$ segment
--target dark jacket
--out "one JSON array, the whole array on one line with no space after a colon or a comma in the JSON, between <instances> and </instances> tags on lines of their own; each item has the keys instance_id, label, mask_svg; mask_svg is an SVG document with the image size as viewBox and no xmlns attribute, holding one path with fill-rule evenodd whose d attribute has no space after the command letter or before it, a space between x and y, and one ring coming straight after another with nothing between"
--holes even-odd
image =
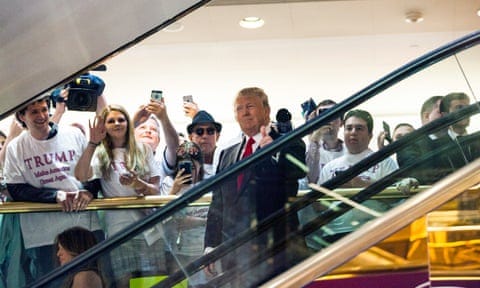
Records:
<instances>
[{"instance_id":1,"label":"dark jacket","mask_svg":"<svg viewBox=\"0 0 480 288\"><path fill-rule=\"evenodd\" d=\"M459 136L454 140L449 135L445 135L437 139L433 140L427 136L421 137L414 143L410 144L407 148L397 152L397 161L400 168L410 164L414 164L414 168L410 171L409 176L417 178L421 184L428 185L432 184L458 169L473 161L480 156L480 131L472 134L464 136ZM427 158L422 161L418 160L421 158Z\"/></svg>"},{"instance_id":2,"label":"dark jacket","mask_svg":"<svg viewBox=\"0 0 480 288\"><path fill-rule=\"evenodd\" d=\"M248 168L243 174L243 184L237 192L237 176L232 177L213 190L213 196L208 215L205 240L205 247L215 247L227 240L232 239L280 209L284 208L290 197L296 196L298 188L298 179L305 177L305 171L286 158L287 153L296 158L301 163L305 163L305 144L300 140L284 148L274 156L269 156ZM236 274L240 267L249 267L249 261L268 249L272 242L276 243L287 235L289 231L297 229L298 219L295 212L289 219L275 222L274 226L265 233L248 242L225 256L221 259L223 271L232 271ZM273 257L273 261L266 261L254 268L250 267L248 273L235 276L231 283L235 287L256 287L263 281L279 273L299 261L298 257L297 248L307 249L303 238L299 241L291 241ZM239 143L224 150L221 154L218 167L219 172L227 169L239 160L244 143Z\"/></svg>"}]
</instances>

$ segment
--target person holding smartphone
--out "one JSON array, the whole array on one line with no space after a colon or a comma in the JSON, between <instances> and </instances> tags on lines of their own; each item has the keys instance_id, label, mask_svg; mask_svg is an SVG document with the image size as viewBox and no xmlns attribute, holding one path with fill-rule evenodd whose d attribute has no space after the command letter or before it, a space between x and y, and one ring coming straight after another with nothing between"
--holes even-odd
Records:
<instances>
[{"instance_id":1,"label":"person holding smartphone","mask_svg":"<svg viewBox=\"0 0 480 288\"><path fill-rule=\"evenodd\" d=\"M183 99L183 106L184 112L186 116L193 119L199 110L199 108L197 104L193 101L193 99L192 95L186 95L182 97Z\"/></svg>"},{"instance_id":2,"label":"person holding smartphone","mask_svg":"<svg viewBox=\"0 0 480 288\"><path fill-rule=\"evenodd\" d=\"M385 142L386 140L389 144L390 143L399 139L409 133L414 131L415 129L411 124L407 123L400 123L396 125L391 136L390 133L390 128L388 124L384 121L383 122L383 131L379 133L379 134L377 138L377 143L378 149L381 149L385 147Z\"/></svg>"},{"instance_id":3,"label":"person holding smartphone","mask_svg":"<svg viewBox=\"0 0 480 288\"><path fill-rule=\"evenodd\" d=\"M346 148L344 142L338 136L339 130L343 123L343 115L320 127L309 135L306 156L306 161L308 168L307 176L299 181L300 185L303 189L308 189L308 183L316 183L323 167L330 161L342 156L346 153ZM298 216L301 224L305 224L319 216L323 208L320 203L315 202L298 211ZM307 117L307 121L319 116L320 114L338 104L329 98L321 101ZM318 233L311 233L304 238L308 247L314 250L318 250L324 248L318 242Z\"/></svg>"},{"instance_id":4,"label":"person holding smartphone","mask_svg":"<svg viewBox=\"0 0 480 288\"><path fill-rule=\"evenodd\" d=\"M134 137L133 125L128 113L125 108L119 105L107 105L102 112L90 125L89 142L81 155L75 168L75 177L80 181L85 181L91 179L100 179L103 194L105 198L151 195L159 195L160 170L155 160L150 146L137 141ZM161 232L156 226L144 232L139 236L126 242L110 252L112 268L115 284L119 287L128 287L132 271L141 271L147 273L166 274L166 267L164 249L165 245ZM117 233L126 227L141 220L146 216L144 210L140 209L132 210L111 210L105 211L105 220L107 231L109 237Z\"/></svg>"},{"instance_id":5,"label":"person holding smartphone","mask_svg":"<svg viewBox=\"0 0 480 288\"><path fill-rule=\"evenodd\" d=\"M343 123L342 116L320 127L309 135L309 142L307 147L306 162L309 169L307 176L308 183L316 183L318 179L321 170L328 162L345 154L346 149L343 141L338 136L339 130ZM337 104L334 100L326 99L319 103L314 111L308 115L307 120L313 119L323 112Z\"/></svg>"},{"instance_id":6,"label":"person holding smartphone","mask_svg":"<svg viewBox=\"0 0 480 288\"><path fill-rule=\"evenodd\" d=\"M167 246L169 251L177 261L167 261L169 266L168 270L171 273L178 269L178 266L186 265L197 258L203 255L204 242L206 222L209 206L189 206L174 215L174 220L167 223L165 228L167 241ZM181 144L178 148L176 154L177 158L177 162L175 175L169 176L165 178L161 185L161 195L175 195L180 196L193 186L203 180L204 173L203 166L203 156L200 146L192 142L187 141ZM189 278L189 287L195 287L207 283L206 276L203 271L200 271Z\"/></svg>"},{"instance_id":7,"label":"person holding smartphone","mask_svg":"<svg viewBox=\"0 0 480 288\"><path fill-rule=\"evenodd\" d=\"M165 178L167 175L171 175L174 171L176 160L176 150L179 144L179 138L177 132L172 123L168 115L164 97L162 91L158 90L152 90L151 94L151 98L148 104L140 106L132 118L134 129L135 140L149 145L152 149L157 163L161 168L161 179ZM161 140L160 133L160 129L163 130L164 135L164 140L166 144L163 153L156 153L156 152Z\"/></svg>"}]
</instances>

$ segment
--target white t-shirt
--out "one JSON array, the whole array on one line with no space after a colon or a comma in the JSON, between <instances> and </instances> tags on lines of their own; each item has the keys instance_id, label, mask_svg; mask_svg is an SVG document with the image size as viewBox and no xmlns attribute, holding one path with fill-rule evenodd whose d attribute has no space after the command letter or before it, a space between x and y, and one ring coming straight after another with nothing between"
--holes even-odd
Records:
<instances>
[{"instance_id":1,"label":"white t-shirt","mask_svg":"<svg viewBox=\"0 0 480 288\"><path fill-rule=\"evenodd\" d=\"M329 150L325 149L324 145L322 144L319 149L320 151L320 159L318 165L319 163L319 171L321 171L325 165L333 160L338 158L346 154L347 153L347 149L344 143L342 143L342 148L338 150L334 151Z\"/></svg>"},{"instance_id":2,"label":"white t-shirt","mask_svg":"<svg viewBox=\"0 0 480 288\"><path fill-rule=\"evenodd\" d=\"M321 171L318 183L319 185L334 177L336 171L344 171L370 155L374 151L367 149L359 154L350 154L347 150L346 154L339 158L333 160L325 165ZM373 216L357 209L354 209L347 212L330 223L326 227L334 233L343 233L355 230L362 224L369 221L374 218ZM359 176L363 180L372 183L384 177L399 168L397 164L392 158L386 158L386 159L363 172ZM372 199L362 202L362 205L379 212L383 212L388 210L390 206L382 201ZM334 203L339 203L338 201L334 201Z\"/></svg>"},{"instance_id":3,"label":"white t-shirt","mask_svg":"<svg viewBox=\"0 0 480 288\"><path fill-rule=\"evenodd\" d=\"M127 172L126 167L125 158L126 148L115 148L113 151L113 159L110 169L109 167L110 177L108 180L103 177L100 170L100 166L97 154L95 154L92 160L93 178L99 178L101 183L104 197L109 198L131 196L138 196L133 187L127 186L121 184L119 178L122 173ZM105 219L108 237L109 236L113 235L127 226L140 220L146 216L143 210L136 209L138 210L111 210L105 211ZM148 181L150 177L160 176L160 168L157 163L151 150L147 148L147 153L145 163L148 167L149 175L144 175L141 179ZM152 243L163 236L161 231L154 231L153 228L144 232L143 235L147 243Z\"/></svg>"},{"instance_id":4,"label":"white t-shirt","mask_svg":"<svg viewBox=\"0 0 480 288\"><path fill-rule=\"evenodd\" d=\"M360 153L356 154L351 154L347 151L344 155L329 162L324 166L320 172L320 175L318 183L320 185L335 176L335 172L339 172L344 171L351 167L368 156L374 152L370 149L366 149L366 150ZM359 175L363 180L371 182L377 181L385 176L398 169L397 163L391 158L386 159L363 172Z\"/></svg>"},{"instance_id":5,"label":"white t-shirt","mask_svg":"<svg viewBox=\"0 0 480 288\"><path fill-rule=\"evenodd\" d=\"M165 155L166 151L166 147L165 147L162 152L156 152L155 155L155 161L157 162L156 167L160 167L160 177L161 175L160 181L161 181L167 176L171 175L175 172L174 169L175 168L170 168L167 163L166 157Z\"/></svg>"},{"instance_id":6,"label":"white t-shirt","mask_svg":"<svg viewBox=\"0 0 480 288\"><path fill-rule=\"evenodd\" d=\"M74 168L87 144L85 137L76 127L62 126L53 138L45 140L38 140L32 137L30 133L23 133L11 142L7 149L5 168L6 183L13 184L27 183L37 188L52 188L67 191L77 191L82 188L82 184L74 177ZM68 228L75 226L81 226L90 230L96 230L100 229L96 212L65 213L61 212L48 212L43 213L22 213L20 219L25 248L30 248L53 244L55 236Z\"/></svg>"}]
</instances>

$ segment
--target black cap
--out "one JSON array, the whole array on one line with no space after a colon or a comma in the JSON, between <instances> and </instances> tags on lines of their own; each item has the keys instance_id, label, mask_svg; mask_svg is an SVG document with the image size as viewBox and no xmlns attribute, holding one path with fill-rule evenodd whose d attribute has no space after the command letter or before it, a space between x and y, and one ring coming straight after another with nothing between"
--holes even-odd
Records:
<instances>
[{"instance_id":1,"label":"black cap","mask_svg":"<svg viewBox=\"0 0 480 288\"><path fill-rule=\"evenodd\" d=\"M220 123L216 122L215 121L213 117L207 112L203 110L199 110L196 114L192 120L192 123L187 126L187 131L190 135L193 131L194 126L198 124L208 124L212 123L215 127L217 131L217 132L221 132L222 126Z\"/></svg>"}]
</instances>

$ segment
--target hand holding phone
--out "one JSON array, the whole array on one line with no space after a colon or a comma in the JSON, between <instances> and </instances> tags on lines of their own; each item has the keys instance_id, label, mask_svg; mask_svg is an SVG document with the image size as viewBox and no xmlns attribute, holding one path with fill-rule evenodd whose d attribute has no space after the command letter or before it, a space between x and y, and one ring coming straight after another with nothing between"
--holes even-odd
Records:
<instances>
[{"instance_id":1,"label":"hand holding phone","mask_svg":"<svg viewBox=\"0 0 480 288\"><path fill-rule=\"evenodd\" d=\"M182 175L192 175L192 169L193 163L190 161L180 161L178 164L178 170L184 169L184 170ZM190 179L187 183L186 181L185 184L191 184L192 182Z\"/></svg>"},{"instance_id":2,"label":"hand holding phone","mask_svg":"<svg viewBox=\"0 0 480 288\"><path fill-rule=\"evenodd\" d=\"M163 95L163 91L159 90L152 90L151 93L151 99L153 100L160 101L162 99Z\"/></svg>"},{"instance_id":3,"label":"hand holding phone","mask_svg":"<svg viewBox=\"0 0 480 288\"><path fill-rule=\"evenodd\" d=\"M192 95L185 95L187 96L183 96L183 101L186 102L193 103L193 99Z\"/></svg>"}]
</instances>

